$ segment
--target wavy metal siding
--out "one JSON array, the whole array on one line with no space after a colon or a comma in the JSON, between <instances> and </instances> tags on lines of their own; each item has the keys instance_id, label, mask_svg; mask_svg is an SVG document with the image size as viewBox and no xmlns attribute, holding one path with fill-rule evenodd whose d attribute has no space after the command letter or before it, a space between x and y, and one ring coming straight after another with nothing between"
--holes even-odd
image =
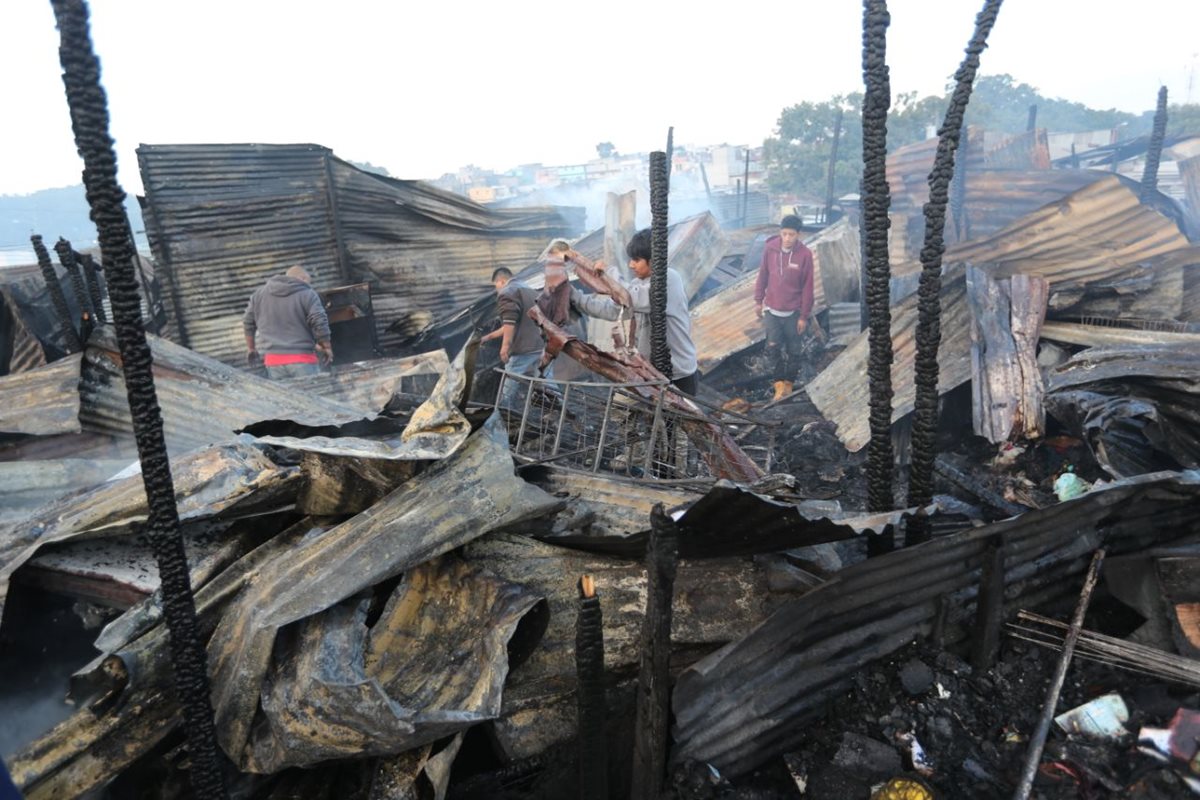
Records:
<instances>
[{"instance_id":1,"label":"wavy metal siding","mask_svg":"<svg viewBox=\"0 0 1200 800\"><path fill-rule=\"evenodd\" d=\"M491 270L502 265L517 270L536 258L550 238L578 233L583 213L564 215L555 209L491 209L417 181L401 181L367 173L333 157L330 150L316 145L213 144L209 145L142 145L137 151L146 193L143 205L150 244L168 279L173 321L180 343L230 364L240 362L245 350L240 317L252 292L271 276L300 263L313 275L315 288L323 289L357 281L370 282L380 341L385 346L420 328L439 315L473 300L487 288ZM399 319L399 334L385 335L385 330Z\"/></svg>"},{"instance_id":2,"label":"wavy metal siding","mask_svg":"<svg viewBox=\"0 0 1200 800\"><path fill-rule=\"evenodd\" d=\"M81 355L77 353L60 360L34 369L0 378L0 434L48 435L81 432L79 419L80 407L79 387Z\"/></svg>"},{"instance_id":3,"label":"wavy metal siding","mask_svg":"<svg viewBox=\"0 0 1200 800\"><path fill-rule=\"evenodd\" d=\"M982 562L989 546L998 545L1003 555L1006 612L1032 607L1078 590L1078 578L1087 568L1092 550L1105 545L1112 556L1179 539L1200 530L1199 476L1193 473L1158 473L1122 482L1053 507L873 558L837 573L836 578L785 604L751 632L685 670L675 685L672 704L675 714L673 762L696 759L735 777L790 749L809 732L805 723L826 711L828 703L852 686L852 677L873 660L883 658L931 630L945 601L949 600L946 632L951 641L967 634L972 624Z\"/></svg>"},{"instance_id":4,"label":"wavy metal siding","mask_svg":"<svg viewBox=\"0 0 1200 800\"><path fill-rule=\"evenodd\" d=\"M314 277L314 285L325 287L344 282L335 234L327 164L330 150L314 145L197 145L141 145L137 151L148 211L146 223L150 245L168 283L168 296L179 342L199 352L231 363L243 357L245 348L240 319L251 293L272 276L295 264L302 264Z\"/></svg>"},{"instance_id":5,"label":"wavy metal siding","mask_svg":"<svg viewBox=\"0 0 1200 800\"><path fill-rule=\"evenodd\" d=\"M233 438L235 431L257 421L287 419L313 426L348 423L369 416L366 410L292 389L284 391L281 384L238 370L167 341L150 336L157 399L161 407L168 450L173 455ZM132 424L116 341L111 328L101 328L94 333L85 352L79 393L81 398L80 420L85 431L131 440Z\"/></svg>"},{"instance_id":6,"label":"wavy metal siding","mask_svg":"<svg viewBox=\"0 0 1200 800\"><path fill-rule=\"evenodd\" d=\"M391 346L419 332L438 318L472 302L489 290L492 270L503 266L517 273L539 256L552 238L578 234L583 226L583 209L527 208L490 208L422 182L393 179L362 171L336 158L331 160L338 218L346 245L352 280L370 281L382 345Z\"/></svg>"}]
</instances>

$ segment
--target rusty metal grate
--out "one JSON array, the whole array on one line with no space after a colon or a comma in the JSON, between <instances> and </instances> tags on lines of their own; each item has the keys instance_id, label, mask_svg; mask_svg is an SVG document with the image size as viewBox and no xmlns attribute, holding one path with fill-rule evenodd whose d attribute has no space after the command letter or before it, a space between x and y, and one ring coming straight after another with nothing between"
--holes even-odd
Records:
<instances>
[{"instance_id":1,"label":"rusty metal grate","mask_svg":"<svg viewBox=\"0 0 1200 800\"><path fill-rule=\"evenodd\" d=\"M692 421L720 424L733 435L752 426L760 426L768 443L758 447L743 446L743 451L769 474L776 424L717 408L689 397L702 413L692 414L669 408L663 401L664 392L680 394L666 381L636 384L566 381L519 375L499 368L500 378L496 406L509 431L511 448L517 460L527 463L551 463L560 467L590 472L606 472L649 481L711 482L729 464L719 443L684 431L685 423ZM518 384L506 407L501 403L507 381ZM657 387L654 398L643 396Z\"/></svg>"}]
</instances>

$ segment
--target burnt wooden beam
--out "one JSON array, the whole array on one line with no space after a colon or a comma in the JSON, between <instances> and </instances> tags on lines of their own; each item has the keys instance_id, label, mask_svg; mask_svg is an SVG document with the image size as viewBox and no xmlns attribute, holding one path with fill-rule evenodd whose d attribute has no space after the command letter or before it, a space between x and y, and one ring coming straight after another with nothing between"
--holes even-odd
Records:
<instances>
[{"instance_id":1,"label":"burnt wooden beam","mask_svg":"<svg viewBox=\"0 0 1200 800\"><path fill-rule=\"evenodd\" d=\"M661 791L666 769L670 713L670 680L669 667L671 644L672 601L677 568L678 540L675 522L665 514L661 504L657 504L651 514L651 534L646 556L646 567L648 580L646 614L642 627L640 665L636 704L637 708L633 757L631 796L634 800L656 800Z\"/></svg>"}]
</instances>

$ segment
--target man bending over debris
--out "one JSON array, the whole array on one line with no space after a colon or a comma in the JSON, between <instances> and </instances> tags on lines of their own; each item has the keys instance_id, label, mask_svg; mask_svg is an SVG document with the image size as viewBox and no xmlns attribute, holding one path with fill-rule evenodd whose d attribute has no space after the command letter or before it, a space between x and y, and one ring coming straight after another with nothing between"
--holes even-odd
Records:
<instances>
[{"instance_id":1,"label":"man bending over debris","mask_svg":"<svg viewBox=\"0 0 1200 800\"><path fill-rule=\"evenodd\" d=\"M492 283L497 293L497 303L502 327L482 338L483 342L501 338L500 359L509 372L521 375L532 376L537 374L537 369L543 349L543 340L539 328L528 316L528 312L537 301L537 292L518 281L514 281L512 271L501 266L492 273ZM521 382L506 379L499 405L509 409Z\"/></svg>"},{"instance_id":2,"label":"man bending over debris","mask_svg":"<svg viewBox=\"0 0 1200 800\"><path fill-rule=\"evenodd\" d=\"M698 387L696 350L692 338L687 292L682 277L674 268L667 268L666 336L672 363L671 383L686 394L695 397ZM626 246L630 269L636 277L630 281L618 280L630 295L634 317L636 348L647 360L651 359L650 322L651 231L647 228L636 233ZM573 288L570 301L585 314L609 320L619 320L622 308L610 298L600 295L587 295ZM604 268L603 262L597 262L592 266L601 273ZM575 261L578 255L575 251L570 251L567 256Z\"/></svg>"},{"instance_id":3,"label":"man bending over debris","mask_svg":"<svg viewBox=\"0 0 1200 800\"><path fill-rule=\"evenodd\" d=\"M801 336L807 329L813 304L813 260L811 251L800 241L801 218L789 214L782 220L779 234L767 240L759 270L755 291L755 314L762 320L767 340L766 355L774 383L774 401L778 401L793 392L793 380L802 350Z\"/></svg>"},{"instance_id":4,"label":"man bending over debris","mask_svg":"<svg viewBox=\"0 0 1200 800\"><path fill-rule=\"evenodd\" d=\"M248 366L255 367L259 361L256 336L262 341L265 355L262 359L270 378L275 379L313 375L319 373L318 354L325 363L331 363L333 358L328 318L319 295L310 285L311 277L301 266L292 266L284 274L272 277L252 295L243 318Z\"/></svg>"}]
</instances>

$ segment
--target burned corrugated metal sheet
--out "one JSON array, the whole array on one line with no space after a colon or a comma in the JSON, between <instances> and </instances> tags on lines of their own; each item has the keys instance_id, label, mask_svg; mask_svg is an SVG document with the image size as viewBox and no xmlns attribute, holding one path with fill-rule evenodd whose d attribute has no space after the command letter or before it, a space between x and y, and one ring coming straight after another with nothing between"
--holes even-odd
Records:
<instances>
[{"instance_id":1,"label":"burned corrugated metal sheet","mask_svg":"<svg viewBox=\"0 0 1200 800\"><path fill-rule=\"evenodd\" d=\"M1154 468L1195 468L1200 465L1200 359L1193 342L1091 347L1046 372L1047 408L1071 430L1085 438L1101 466L1117 477L1139 474Z\"/></svg>"},{"instance_id":2,"label":"burned corrugated metal sheet","mask_svg":"<svg viewBox=\"0 0 1200 800\"><path fill-rule=\"evenodd\" d=\"M476 354L479 348L479 339L473 335L458 353L453 363L441 376L429 396L412 414L404 428L399 434L370 438L350 436L312 436L306 437L260 436L262 442L303 452L345 457L400 461L433 460L447 457L461 447L471 433L471 424L462 410L467 392L473 376Z\"/></svg>"},{"instance_id":3,"label":"burned corrugated metal sheet","mask_svg":"<svg viewBox=\"0 0 1200 800\"><path fill-rule=\"evenodd\" d=\"M708 372L730 355L740 351L765 338L761 321L754 314L754 294L764 238L760 237L746 254L745 274L692 308L692 336L696 346L698 364L701 372ZM830 302L840 302L857 298L860 247L857 227L846 218L805 240L814 255L814 314L824 310Z\"/></svg>"},{"instance_id":4,"label":"burned corrugated metal sheet","mask_svg":"<svg viewBox=\"0 0 1200 800\"><path fill-rule=\"evenodd\" d=\"M298 262L310 272L318 289L356 281L370 281L379 333L398 320L414 318L403 327L412 333L435 316L471 300L486 284L496 266L522 267L534 258L552 237L575 234L583 218L548 208L494 210L420 182L395 180L365 172L333 157L329 149L315 145L143 145L137 150L145 188L144 208L150 245L167 274L181 343L230 364L240 361L245 351L239 318L252 292L271 276Z\"/></svg>"},{"instance_id":5,"label":"burned corrugated metal sheet","mask_svg":"<svg viewBox=\"0 0 1200 800\"><path fill-rule=\"evenodd\" d=\"M552 238L577 236L583 226L583 209L563 209L546 207L499 209L486 207L423 182L392 179L362 171L338 159L330 159L330 169L336 190L337 215L345 243L351 279L371 282L382 345L392 345L424 328L436 318L470 302L487 289L493 269L504 266L516 273L536 258ZM391 334L382 333L394 324Z\"/></svg>"},{"instance_id":6,"label":"burned corrugated metal sheet","mask_svg":"<svg viewBox=\"0 0 1200 800\"><path fill-rule=\"evenodd\" d=\"M218 737L225 751L244 769L254 762L252 735L267 672L273 659L277 632L283 627L320 613L364 589L443 554L491 530L548 513L559 507L558 501L514 475L506 432L496 416L450 457L435 463L376 505L316 539L309 540L261 568L256 579L224 615L209 644ZM337 726L337 718L325 720L325 724Z\"/></svg>"},{"instance_id":7,"label":"burned corrugated metal sheet","mask_svg":"<svg viewBox=\"0 0 1200 800\"><path fill-rule=\"evenodd\" d=\"M999 546L1004 561L1005 608L1027 607L1074 592L1095 548L1104 547L1115 556L1200 532L1200 473L1158 473L1122 482L1055 506L869 559L839 572L836 578L785 604L748 635L695 664L681 675L673 692L675 763L694 758L735 777L791 748L809 732L803 722L825 712L826 704L850 687L853 676L873 660L884 657L929 631L944 604L950 609L944 634L951 642L971 630L982 562L989 546Z\"/></svg>"},{"instance_id":8,"label":"burned corrugated metal sheet","mask_svg":"<svg viewBox=\"0 0 1200 800\"><path fill-rule=\"evenodd\" d=\"M407 390L412 393L413 379L423 376L435 382L449 367L449 361L443 349L411 356L383 359L339 365L317 375L286 379L276 382L283 386L291 387L302 392L377 413L383 411L395 394Z\"/></svg>"},{"instance_id":9,"label":"burned corrugated metal sheet","mask_svg":"<svg viewBox=\"0 0 1200 800\"><path fill-rule=\"evenodd\" d=\"M167 284L170 313L180 344L231 364L244 358L245 347L240 318L252 293L271 276L299 263L312 275L315 286L328 287L349 282L335 233L333 203L328 171L329 149L310 144L288 145L142 145L136 150L145 193L143 209L148 239Z\"/></svg>"},{"instance_id":10,"label":"burned corrugated metal sheet","mask_svg":"<svg viewBox=\"0 0 1200 800\"><path fill-rule=\"evenodd\" d=\"M450 736L499 714L502 688L509 669L507 646L520 621L541 598L533 591L499 579L450 555L408 569L374 625L367 626L369 599L338 604L281 632L277 654L261 697L267 724L255 727L249 771L269 774L291 766L306 766L337 758L395 754Z\"/></svg>"},{"instance_id":11,"label":"burned corrugated metal sheet","mask_svg":"<svg viewBox=\"0 0 1200 800\"><path fill-rule=\"evenodd\" d=\"M15 461L0 461L0 523L26 516L39 507L49 502L98 485L128 466L130 462L123 460L86 459L63 459L44 461L31 460Z\"/></svg>"},{"instance_id":12,"label":"burned corrugated metal sheet","mask_svg":"<svg viewBox=\"0 0 1200 800\"><path fill-rule=\"evenodd\" d=\"M169 453L176 454L233 438L236 431L262 420L284 419L311 426L338 425L371 417L367 410L293 390L283 392L280 384L227 366L215 360L160 338L149 336L156 390L163 416L164 432ZM120 358L113 331L107 326L94 330L83 358L80 419L85 431L106 434L125 439L132 439L132 424Z\"/></svg>"},{"instance_id":13,"label":"burned corrugated metal sheet","mask_svg":"<svg viewBox=\"0 0 1200 800\"><path fill-rule=\"evenodd\" d=\"M869 440L869 397L866 367L868 356L867 331L855 338L833 362L805 387L810 399L825 418L836 425L838 436L850 451L857 453ZM942 394L970 379L971 314L966 298L964 270L957 268L944 278L941 296L941 322L942 338L938 353L938 392ZM891 371L894 391L892 421L898 420L913 411L915 400L915 372L917 305L917 295L910 295L892 309L892 334L894 357Z\"/></svg>"},{"instance_id":14,"label":"burned corrugated metal sheet","mask_svg":"<svg viewBox=\"0 0 1200 800\"><path fill-rule=\"evenodd\" d=\"M0 377L0 434L16 434L43 435L80 432L80 374L81 354L73 354L55 362L21 373Z\"/></svg>"},{"instance_id":15,"label":"burned corrugated metal sheet","mask_svg":"<svg viewBox=\"0 0 1200 800\"><path fill-rule=\"evenodd\" d=\"M279 467L258 447L236 444L218 447L185 456L171 464L180 519L185 521L221 515L237 515L290 504L298 488L299 472L295 467ZM107 536L125 534L145 522L148 516L146 493L139 473L40 508L31 517L0 525L0 617L11 573L44 545L81 536Z\"/></svg>"},{"instance_id":16,"label":"burned corrugated metal sheet","mask_svg":"<svg viewBox=\"0 0 1200 800\"><path fill-rule=\"evenodd\" d=\"M584 553L543 543L519 535L497 534L473 541L462 550L466 561L547 598L548 622L545 633L524 662L512 669L503 697L503 718L494 723L496 737L504 753L513 759L529 756L573 735L575 677L574 659L578 577L586 573L594 578L604 611L605 667L611 677L630 673L638 662L638 634L645 611L647 585L643 563ZM678 658L688 659L735 638L756 625L790 593L772 591L765 565L748 558L680 563L675 583L671 639Z\"/></svg>"},{"instance_id":17,"label":"burned corrugated metal sheet","mask_svg":"<svg viewBox=\"0 0 1200 800\"><path fill-rule=\"evenodd\" d=\"M1149 259L1187 247L1189 243L1175 220L1154 206L1140 202L1137 189L1118 177L1110 175L1032 213L991 235L948 248L944 258L945 263L966 261L994 271L1001 276L1018 273L1036 275L1047 279L1055 291L1081 287L1092 281L1111 278L1128 272Z\"/></svg>"}]
</instances>

